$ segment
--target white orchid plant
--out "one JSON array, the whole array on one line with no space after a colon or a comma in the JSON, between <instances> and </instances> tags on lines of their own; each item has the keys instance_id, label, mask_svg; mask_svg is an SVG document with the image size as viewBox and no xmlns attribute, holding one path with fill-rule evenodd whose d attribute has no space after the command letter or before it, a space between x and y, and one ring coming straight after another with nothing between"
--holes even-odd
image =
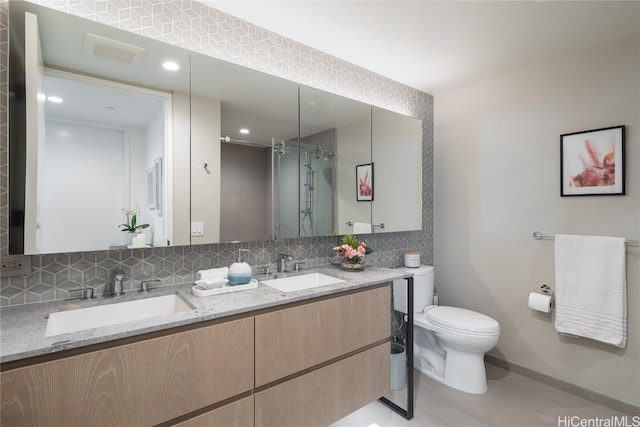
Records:
<instances>
[{"instance_id":1,"label":"white orchid plant","mask_svg":"<svg viewBox=\"0 0 640 427\"><path fill-rule=\"evenodd\" d=\"M139 232L141 230L149 227L149 224L137 224L137 216L140 215L140 210L138 206L134 204L134 207L129 209L125 208L122 208L121 211L126 217L126 223L120 224L119 226L121 231L131 233Z\"/></svg>"}]
</instances>

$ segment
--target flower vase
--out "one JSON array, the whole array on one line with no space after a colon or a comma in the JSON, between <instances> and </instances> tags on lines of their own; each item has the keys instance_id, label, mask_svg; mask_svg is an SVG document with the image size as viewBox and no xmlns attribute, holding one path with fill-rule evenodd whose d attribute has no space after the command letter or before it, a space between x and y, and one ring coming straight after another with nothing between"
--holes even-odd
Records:
<instances>
[{"instance_id":1,"label":"flower vase","mask_svg":"<svg viewBox=\"0 0 640 427\"><path fill-rule=\"evenodd\" d=\"M353 259L343 258L340 264L340 267L342 270L355 272L364 270L364 257L358 259L352 258Z\"/></svg>"}]
</instances>

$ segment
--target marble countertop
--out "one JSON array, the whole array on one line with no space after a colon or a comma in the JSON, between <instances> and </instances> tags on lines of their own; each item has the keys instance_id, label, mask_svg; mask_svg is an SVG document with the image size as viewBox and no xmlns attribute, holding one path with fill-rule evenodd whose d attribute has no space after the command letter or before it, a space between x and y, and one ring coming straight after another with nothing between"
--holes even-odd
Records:
<instances>
[{"instance_id":1,"label":"marble countertop","mask_svg":"<svg viewBox=\"0 0 640 427\"><path fill-rule=\"evenodd\" d=\"M291 292L282 292L261 283L254 289L204 297L197 297L191 294L193 283L161 287L145 293L131 292L115 298L98 298L90 301L77 299L30 304L3 308L0 314L0 363L8 362L133 336L225 317L303 300L371 286L412 276L402 269L378 268L368 268L361 272L345 272L334 266L321 266L297 272L277 274L279 278L315 272L320 272L346 281L338 284ZM45 332L49 313L160 296L177 293L193 306L195 310L136 321L46 337ZM254 277L260 280L273 279L274 275Z\"/></svg>"}]
</instances>

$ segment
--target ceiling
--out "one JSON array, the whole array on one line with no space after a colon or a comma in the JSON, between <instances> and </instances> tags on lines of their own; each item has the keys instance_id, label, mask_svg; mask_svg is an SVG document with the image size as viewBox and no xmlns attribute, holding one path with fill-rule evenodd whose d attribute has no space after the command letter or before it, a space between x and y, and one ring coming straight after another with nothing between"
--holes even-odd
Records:
<instances>
[{"instance_id":1,"label":"ceiling","mask_svg":"<svg viewBox=\"0 0 640 427\"><path fill-rule=\"evenodd\" d=\"M595 44L640 32L640 1L386 1L230 1L198 0L203 3L234 16L427 93L438 94Z\"/></svg>"}]
</instances>

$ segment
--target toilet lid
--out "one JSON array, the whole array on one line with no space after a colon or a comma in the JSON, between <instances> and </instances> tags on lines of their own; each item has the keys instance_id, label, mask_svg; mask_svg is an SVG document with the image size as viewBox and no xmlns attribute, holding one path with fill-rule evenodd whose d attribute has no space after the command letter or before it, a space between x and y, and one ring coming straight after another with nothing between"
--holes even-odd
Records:
<instances>
[{"instance_id":1,"label":"toilet lid","mask_svg":"<svg viewBox=\"0 0 640 427\"><path fill-rule=\"evenodd\" d=\"M465 331L485 333L494 333L499 332L499 325L497 321L483 314L461 308L444 306L430 306L425 310L425 314L428 321L446 328L453 328Z\"/></svg>"}]
</instances>

